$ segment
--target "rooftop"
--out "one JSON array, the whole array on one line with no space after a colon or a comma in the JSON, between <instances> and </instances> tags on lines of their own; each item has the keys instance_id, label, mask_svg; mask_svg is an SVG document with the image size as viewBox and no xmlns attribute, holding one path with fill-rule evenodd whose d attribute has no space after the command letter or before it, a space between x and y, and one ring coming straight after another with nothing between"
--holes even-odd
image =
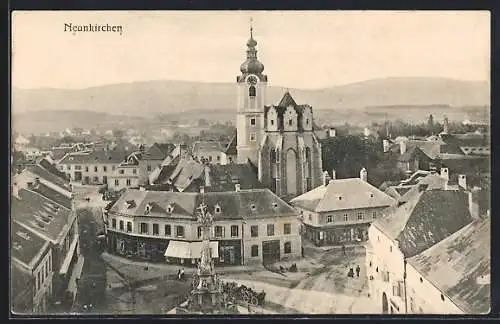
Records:
<instances>
[{"instance_id":1,"label":"rooftop","mask_svg":"<svg viewBox=\"0 0 500 324\"><path fill-rule=\"evenodd\" d=\"M367 182L357 178L349 178L347 179L336 179L330 182L327 186L322 185L291 200L292 205L301 207L316 212L326 212L338 210L383 207L387 207L394 204L396 200Z\"/></svg>"},{"instance_id":2,"label":"rooftop","mask_svg":"<svg viewBox=\"0 0 500 324\"><path fill-rule=\"evenodd\" d=\"M30 230L22 226L15 220L10 223L11 231L11 254L12 258L16 259L25 264L25 265L29 265L42 250L48 242Z\"/></svg>"},{"instance_id":3,"label":"rooftop","mask_svg":"<svg viewBox=\"0 0 500 324\"><path fill-rule=\"evenodd\" d=\"M71 197L68 197L49 187L40 182L35 186L31 189L33 191L47 198L68 209L72 209L72 201Z\"/></svg>"},{"instance_id":4,"label":"rooftop","mask_svg":"<svg viewBox=\"0 0 500 324\"><path fill-rule=\"evenodd\" d=\"M29 228L33 231L47 238L54 242L58 241L60 235L68 222L71 210L61 207L57 204L35 192L24 189L20 189L19 192L20 199L12 196L11 203L11 219Z\"/></svg>"},{"instance_id":5,"label":"rooftop","mask_svg":"<svg viewBox=\"0 0 500 324\"><path fill-rule=\"evenodd\" d=\"M95 151L87 152L85 153L81 152L75 153L71 153L67 154L64 158L60 160L59 164L118 164L125 160L127 156L128 152L121 150L97 150Z\"/></svg>"},{"instance_id":6,"label":"rooftop","mask_svg":"<svg viewBox=\"0 0 500 324\"><path fill-rule=\"evenodd\" d=\"M71 189L69 181L59 175L44 168L40 165L30 165L26 167L26 170L31 172L42 179L43 179L68 191L71 191Z\"/></svg>"},{"instance_id":7,"label":"rooftop","mask_svg":"<svg viewBox=\"0 0 500 324\"><path fill-rule=\"evenodd\" d=\"M472 219L468 206L468 198L467 193L460 191L432 190L423 190L415 194L405 203L397 207L391 207L386 213L386 217L380 218L374 221L373 225L387 235L389 239L399 242L399 246L402 253L407 257L411 257L418 254L444 239L470 223Z\"/></svg>"},{"instance_id":8,"label":"rooftop","mask_svg":"<svg viewBox=\"0 0 500 324\"><path fill-rule=\"evenodd\" d=\"M297 213L288 205L268 189L254 189L252 190L247 190L228 192L188 193L131 190L127 190L113 206L110 210L111 213L116 212L128 215L137 216L180 218L187 218L196 219L196 210L204 199L210 213L214 215L215 219L243 219L269 217L291 216ZM148 203L150 207L149 212L145 211Z\"/></svg>"},{"instance_id":9,"label":"rooftop","mask_svg":"<svg viewBox=\"0 0 500 324\"><path fill-rule=\"evenodd\" d=\"M490 268L491 250L490 246L491 232L490 218L484 218L473 222L421 253L409 259L409 263L417 269L422 275L439 289L467 314L486 314L491 308L490 285Z\"/></svg>"},{"instance_id":10,"label":"rooftop","mask_svg":"<svg viewBox=\"0 0 500 324\"><path fill-rule=\"evenodd\" d=\"M192 153L195 155L217 151L215 152L224 152L223 146L222 146L220 142L216 141L198 141L193 143Z\"/></svg>"},{"instance_id":11,"label":"rooftop","mask_svg":"<svg viewBox=\"0 0 500 324\"><path fill-rule=\"evenodd\" d=\"M150 160L163 160L176 148L175 144L171 143L155 143L143 154L142 158Z\"/></svg>"}]
</instances>

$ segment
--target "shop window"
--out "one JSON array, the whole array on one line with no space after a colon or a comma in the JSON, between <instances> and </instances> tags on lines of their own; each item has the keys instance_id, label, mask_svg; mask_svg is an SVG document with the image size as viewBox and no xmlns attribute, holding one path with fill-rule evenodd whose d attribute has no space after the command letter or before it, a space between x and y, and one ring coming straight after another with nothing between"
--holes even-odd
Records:
<instances>
[{"instance_id":1,"label":"shop window","mask_svg":"<svg viewBox=\"0 0 500 324\"><path fill-rule=\"evenodd\" d=\"M171 236L171 225L166 225L164 226L165 236Z\"/></svg>"},{"instance_id":2,"label":"shop window","mask_svg":"<svg viewBox=\"0 0 500 324\"><path fill-rule=\"evenodd\" d=\"M284 226L284 234L286 235L291 234L291 224L289 223L285 223Z\"/></svg>"},{"instance_id":3,"label":"shop window","mask_svg":"<svg viewBox=\"0 0 500 324\"><path fill-rule=\"evenodd\" d=\"M251 237L258 237L259 232L258 229L258 225L252 225L250 229L251 231Z\"/></svg>"},{"instance_id":4,"label":"shop window","mask_svg":"<svg viewBox=\"0 0 500 324\"><path fill-rule=\"evenodd\" d=\"M251 256L253 257L257 257L258 255L258 249L259 251L258 245L252 245L251 248Z\"/></svg>"},{"instance_id":5,"label":"shop window","mask_svg":"<svg viewBox=\"0 0 500 324\"><path fill-rule=\"evenodd\" d=\"M291 253L291 242L285 242L284 245L284 253L287 254Z\"/></svg>"}]
</instances>

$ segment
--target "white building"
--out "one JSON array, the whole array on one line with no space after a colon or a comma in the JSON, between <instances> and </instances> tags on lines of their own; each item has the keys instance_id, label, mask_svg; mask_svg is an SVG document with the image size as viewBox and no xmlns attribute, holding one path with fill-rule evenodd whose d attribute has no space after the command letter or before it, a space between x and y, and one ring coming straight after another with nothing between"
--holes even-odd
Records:
<instances>
[{"instance_id":1,"label":"white building","mask_svg":"<svg viewBox=\"0 0 500 324\"><path fill-rule=\"evenodd\" d=\"M421 185L409 200L398 207L392 207L387 216L373 222L369 230L369 243L367 247L366 266L371 298L381 306L381 313L403 314L407 313L448 314L475 312L473 307L457 306L464 295L473 294L468 292L470 288L460 280L458 273L470 275L470 271L479 271L484 276L485 268L476 269L459 256L460 252L443 252L441 244L447 244L454 234L466 229L474 220L479 218L475 193L462 190L427 190L426 185ZM451 267L443 266L441 270L446 268L451 272L441 271L429 263L441 265L455 258L461 259ZM486 252L476 249L466 258L477 258ZM426 255L433 256L437 252L441 257L446 254L449 260L429 259Z\"/></svg>"}]
</instances>

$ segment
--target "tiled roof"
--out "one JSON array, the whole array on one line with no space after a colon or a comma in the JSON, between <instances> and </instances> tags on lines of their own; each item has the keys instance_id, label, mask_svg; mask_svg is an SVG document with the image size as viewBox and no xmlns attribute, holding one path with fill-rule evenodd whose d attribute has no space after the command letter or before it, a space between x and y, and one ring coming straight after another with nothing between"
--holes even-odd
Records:
<instances>
[{"instance_id":1,"label":"tiled roof","mask_svg":"<svg viewBox=\"0 0 500 324\"><path fill-rule=\"evenodd\" d=\"M210 178L210 186L205 188L206 191L212 191L216 192L231 191L235 191L235 185L239 184L241 190L250 189L265 188L258 180L258 176L249 164L228 164L226 165L213 165L209 166L210 170L209 176Z\"/></svg>"},{"instance_id":2,"label":"tiled roof","mask_svg":"<svg viewBox=\"0 0 500 324\"><path fill-rule=\"evenodd\" d=\"M397 160L401 162L408 162L418 157L421 152L422 154L422 152L418 147L414 146L412 147L411 147L403 154L402 155L398 155Z\"/></svg>"},{"instance_id":3,"label":"tiled roof","mask_svg":"<svg viewBox=\"0 0 500 324\"><path fill-rule=\"evenodd\" d=\"M409 263L416 268L418 272L439 289L467 314L481 314L488 313L491 308L490 285L491 231L490 218L486 218L475 221L421 253L409 259Z\"/></svg>"},{"instance_id":4,"label":"tiled roof","mask_svg":"<svg viewBox=\"0 0 500 324\"><path fill-rule=\"evenodd\" d=\"M171 143L155 143L142 155L143 159L152 160L163 160L176 148L175 144Z\"/></svg>"},{"instance_id":5,"label":"tiled roof","mask_svg":"<svg viewBox=\"0 0 500 324\"><path fill-rule=\"evenodd\" d=\"M322 185L291 200L291 204L317 212L326 212L331 211L364 208L381 207L393 205L395 201L393 198L365 181L358 178L350 178L346 179L336 179L332 181L326 186Z\"/></svg>"},{"instance_id":6,"label":"tiled roof","mask_svg":"<svg viewBox=\"0 0 500 324\"><path fill-rule=\"evenodd\" d=\"M30 165L26 167L26 170L31 172L41 178L66 190L71 192L71 189L69 181L62 177L47 170L39 165Z\"/></svg>"},{"instance_id":7,"label":"tiled roof","mask_svg":"<svg viewBox=\"0 0 500 324\"><path fill-rule=\"evenodd\" d=\"M73 153L69 154L62 159L59 163L62 164L118 164L125 160L128 154L128 152L120 150L99 150L86 153Z\"/></svg>"},{"instance_id":8,"label":"tiled roof","mask_svg":"<svg viewBox=\"0 0 500 324\"><path fill-rule=\"evenodd\" d=\"M202 201L205 201L209 211L214 215L215 219L247 219L263 217L268 217L291 216L297 213L288 205L268 189L259 189L228 192L187 193L152 191L142 191L129 189L125 192L110 210L111 213L115 212L135 216L145 216L146 206L151 203L156 203L155 214L148 214L151 216L161 217L186 218L196 219L196 208L198 208ZM172 212L168 214L169 206L173 208ZM216 212L216 206L220 207L220 211ZM131 205L126 202L135 201Z\"/></svg>"},{"instance_id":9,"label":"tiled roof","mask_svg":"<svg viewBox=\"0 0 500 324\"><path fill-rule=\"evenodd\" d=\"M224 150L220 142L216 141L198 141L194 143L193 144L192 153L195 155L202 153L214 152L215 151L220 152L224 152Z\"/></svg>"},{"instance_id":10,"label":"tiled roof","mask_svg":"<svg viewBox=\"0 0 500 324\"><path fill-rule=\"evenodd\" d=\"M47 242L47 241L37 235L30 230L22 226L14 220L10 223L11 231L11 256L16 259L27 265L29 265L42 250Z\"/></svg>"},{"instance_id":11,"label":"tiled roof","mask_svg":"<svg viewBox=\"0 0 500 324\"><path fill-rule=\"evenodd\" d=\"M230 142L227 146L226 149L225 153L229 155L237 155L237 134L236 131Z\"/></svg>"},{"instance_id":12,"label":"tiled roof","mask_svg":"<svg viewBox=\"0 0 500 324\"><path fill-rule=\"evenodd\" d=\"M33 188L31 190L51 200L68 209L72 209L72 202L71 198L66 196L47 186L40 182Z\"/></svg>"},{"instance_id":13,"label":"tiled roof","mask_svg":"<svg viewBox=\"0 0 500 324\"><path fill-rule=\"evenodd\" d=\"M21 224L28 227L34 231L45 236L53 242L57 242L61 233L67 224L70 217L71 211L56 204L50 200L32 191L24 189L20 189L19 192L20 199L12 197L11 204L11 219L16 221Z\"/></svg>"},{"instance_id":14,"label":"tiled roof","mask_svg":"<svg viewBox=\"0 0 500 324\"><path fill-rule=\"evenodd\" d=\"M284 95L280 101L277 106L282 107L286 107L291 106L296 107L297 105L297 104L291 95L289 91L286 91Z\"/></svg>"},{"instance_id":15,"label":"tiled roof","mask_svg":"<svg viewBox=\"0 0 500 324\"><path fill-rule=\"evenodd\" d=\"M471 222L472 220L468 207L468 197L466 193L461 191L431 190L426 190L417 193L411 197L407 202L398 207L392 207L386 212L387 216L376 220L373 224L391 239L399 242L401 252L407 257L411 257L423 251L457 231Z\"/></svg>"}]
</instances>

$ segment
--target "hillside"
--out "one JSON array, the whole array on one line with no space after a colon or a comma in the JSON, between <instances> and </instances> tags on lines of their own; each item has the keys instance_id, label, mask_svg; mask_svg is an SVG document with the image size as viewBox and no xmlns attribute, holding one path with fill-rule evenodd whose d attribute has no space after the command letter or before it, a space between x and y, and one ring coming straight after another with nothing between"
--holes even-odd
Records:
<instances>
[{"instance_id":1,"label":"hillside","mask_svg":"<svg viewBox=\"0 0 500 324\"><path fill-rule=\"evenodd\" d=\"M178 81L148 81L104 86L73 90L53 89L12 89L12 110L14 114L32 111L45 111L64 110L105 112L111 114L151 117L157 114L174 113L196 110L223 110L234 111L237 98L234 83L209 83ZM460 81L441 78L387 78L366 81L347 85L315 90L289 89L298 103L308 103L316 109L363 109L369 106L422 105L478 106L489 105L489 86L487 82ZM278 102L286 89L281 87L269 86L267 104Z\"/></svg>"},{"instance_id":2,"label":"hillside","mask_svg":"<svg viewBox=\"0 0 500 324\"><path fill-rule=\"evenodd\" d=\"M125 128L129 125L136 125L145 122L143 118L132 116L116 115L100 112L80 110L69 111L65 110L50 110L46 111L36 111L21 113L15 113L12 117L12 127L14 131L24 133L43 133L47 132L60 131L66 128L108 129Z\"/></svg>"}]
</instances>

